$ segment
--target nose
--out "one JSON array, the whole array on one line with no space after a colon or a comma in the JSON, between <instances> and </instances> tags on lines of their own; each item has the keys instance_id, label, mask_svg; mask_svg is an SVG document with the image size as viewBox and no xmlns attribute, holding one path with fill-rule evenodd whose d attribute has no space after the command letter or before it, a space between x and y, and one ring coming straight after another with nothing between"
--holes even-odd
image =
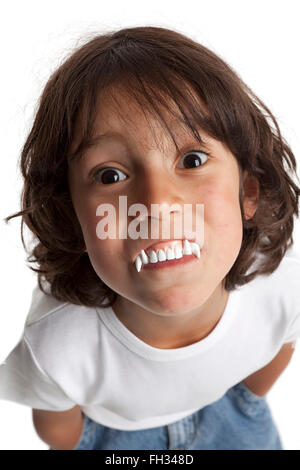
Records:
<instances>
[{"instance_id":1,"label":"nose","mask_svg":"<svg viewBox=\"0 0 300 470\"><path fill-rule=\"evenodd\" d=\"M184 188L180 188L180 178L177 179L173 169L168 168L164 165L160 165L159 168L155 166L144 168L139 177L135 189L135 193L131 199L130 204L142 204L147 216L139 215L141 223L146 223L157 224L156 228L148 226L148 231L153 230L163 233L159 226L164 230L163 226L161 223L162 220L170 221L170 237L173 238L172 229L174 226L181 234L183 220L182 219L184 203L189 201L184 201ZM138 215L131 215L132 219ZM181 218L177 219L181 214ZM165 238L169 238L167 234ZM164 238L159 235L159 237Z\"/></svg>"},{"instance_id":2,"label":"nose","mask_svg":"<svg viewBox=\"0 0 300 470\"><path fill-rule=\"evenodd\" d=\"M137 184L135 199L135 203L139 203L144 205L150 214L151 209L151 205L159 205L159 213L162 214L170 207L175 204L183 206L184 202L183 194L184 188L180 188L179 177L177 180L174 174L174 170L168 169L162 165L158 168L150 167L145 168L142 173Z\"/></svg>"}]
</instances>

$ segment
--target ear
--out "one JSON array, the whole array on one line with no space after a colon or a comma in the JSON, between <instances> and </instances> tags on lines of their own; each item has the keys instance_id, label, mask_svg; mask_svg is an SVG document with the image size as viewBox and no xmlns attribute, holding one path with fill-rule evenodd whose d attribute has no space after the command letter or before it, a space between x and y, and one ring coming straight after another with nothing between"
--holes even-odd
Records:
<instances>
[{"instance_id":1,"label":"ear","mask_svg":"<svg viewBox=\"0 0 300 470\"><path fill-rule=\"evenodd\" d=\"M243 202L244 215L246 220L251 219L254 215L256 211L258 203L259 197L259 183L256 177L247 173L246 169L243 174L243 187L244 191Z\"/></svg>"}]
</instances>

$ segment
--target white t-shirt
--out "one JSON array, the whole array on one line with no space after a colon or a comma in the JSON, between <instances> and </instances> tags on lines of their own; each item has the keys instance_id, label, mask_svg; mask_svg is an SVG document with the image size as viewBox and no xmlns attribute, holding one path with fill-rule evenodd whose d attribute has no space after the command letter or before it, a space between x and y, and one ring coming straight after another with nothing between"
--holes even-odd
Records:
<instances>
[{"instance_id":1,"label":"white t-shirt","mask_svg":"<svg viewBox=\"0 0 300 470\"><path fill-rule=\"evenodd\" d=\"M21 338L19 342L0 367L0 399L17 402L38 409L62 411L79 405L84 413L93 420L106 426L122 430L135 430L167 425L184 417L221 398L227 390L270 362L285 343L296 340L300 335L300 256L289 249L278 268L270 275L260 275L249 283L230 292L225 310L219 322L207 337L193 344L175 349L159 349L146 344L126 328L111 308L93 308L61 302L50 296L45 295L37 286L32 293L32 301Z\"/></svg>"}]
</instances>

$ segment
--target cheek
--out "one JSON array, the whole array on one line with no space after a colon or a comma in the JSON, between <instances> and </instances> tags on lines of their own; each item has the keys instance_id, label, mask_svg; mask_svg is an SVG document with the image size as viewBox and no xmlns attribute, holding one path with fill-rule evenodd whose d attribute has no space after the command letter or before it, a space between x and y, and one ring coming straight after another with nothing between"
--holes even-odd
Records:
<instances>
[{"instance_id":1,"label":"cheek","mask_svg":"<svg viewBox=\"0 0 300 470\"><path fill-rule=\"evenodd\" d=\"M123 272L124 268L124 264L121 245L119 245L117 240L105 239L107 240L100 240L96 237L89 237L86 244L87 244L88 255L93 268L100 279L108 286L118 293L119 290L120 280L128 278L127 272Z\"/></svg>"},{"instance_id":2,"label":"cheek","mask_svg":"<svg viewBox=\"0 0 300 470\"><path fill-rule=\"evenodd\" d=\"M81 224L87 250L90 261L96 273L103 282L117 292L120 281L120 279L126 279L126 273L120 273L124 267L124 260L125 256L124 249L124 240L113 239L109 238L103 239L98 238L96 229L98 224L102 217L96 215L96 207L94 204L90 211L86 211L82 213L80 222ZM119 276L116 276L116 272L118 272ZM102 218L106 218L105 214Z\"/></svg>"},{"instance_id":3,"label":"cheek","mask_svg":"<svg viewBox=\"0 0 300 470\"><path fill-rule=\"evenodd\" d=\"M207 189L204 208L205 232L209 238L213 238L213 243L224 251L232 254L238 252L241 245L243 232L241 211L239 201L238 188L227 185L220 185L211 189Z\"/></svg>"},{"instance_id":4,"label":"cheek","mask_svg":"<svg viewBox=\"0 0 300 470\"><path fill-rule=\"evenodd\" d=\"M100 233L103 231L107 233L109 229L114 228L118 221L118 216L114 217L113 204L109 203L109 210L102 212L101 216L99 211L101 204L108 204L105 202L101 202L99 198L86 196L81 198L77 205L77 211L78 217L86 243L87 249L97 249L100 244L105 244L107 240L100 237ZM115 230L112 231L110 239L112 238ZM100 222L102 221L101 230L100 227ZM97 226L98 228L98 235L97 232ZM115 211L115 212L117 216L117 211Z\"/></svg>"},{"instance_id":5,"label":"cheek","mask_svg":"<svg viewBox=\"0 0 300 470\"><path fill-rule=\"evenodd\" d=\"M84 211L81 212L80 217L80 222L86 245L88 249L97 246L100 241L97 236L96 231L96 230L98 219L95 214L97 210L90 210L86 207Z\"/></svg>"}]
</instances>

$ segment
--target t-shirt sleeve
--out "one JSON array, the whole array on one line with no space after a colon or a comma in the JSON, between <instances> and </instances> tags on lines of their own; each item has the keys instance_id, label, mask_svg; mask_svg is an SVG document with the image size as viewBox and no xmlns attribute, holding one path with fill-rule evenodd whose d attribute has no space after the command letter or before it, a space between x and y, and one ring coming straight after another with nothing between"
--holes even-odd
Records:
<instances>
[{"instance_id":1,"label":"t-shirt sleeve","mask_svg":"<svg viewBox=\"0 0 300 470\"><path fill-rule=\"evenodd\" d=\"M16 402L37 409L60 411L70 409L76 405L64 392L58 384L45 373L37 361L33 353L29 343L24 334L21 339L5 360L0 366L0 399Z\"/></svg>"},{"instance_id":2,"label":"t-shirt sleeve","mask_svg":"<svg viewBox=\"0 0 300 470\"><path fill-rule=\"evenodd\" d=\"M283 264L282 277L280 281L284 295L282 296L281 307L284 312L285 309L286 318L289 318L285 332L284 339L284 343L296 342L296 340L300 338L300 253L290 248L287 253L285 261Z\"/></svg>"},{"instance_id":3,"label":"t-shirt sleeve","mask_svg":"<svg viewBox=\"0 0 300 470\"><path fill-rule=\"evenodd\" d=\"M300 338L300 311L299 314L295 316L295 317L289 326L287 330L287 333L284 340L284 343L295 342L296 342L297 339ZM300 309L300 304L299 307Z\"/></svg>"}]
</instances>

